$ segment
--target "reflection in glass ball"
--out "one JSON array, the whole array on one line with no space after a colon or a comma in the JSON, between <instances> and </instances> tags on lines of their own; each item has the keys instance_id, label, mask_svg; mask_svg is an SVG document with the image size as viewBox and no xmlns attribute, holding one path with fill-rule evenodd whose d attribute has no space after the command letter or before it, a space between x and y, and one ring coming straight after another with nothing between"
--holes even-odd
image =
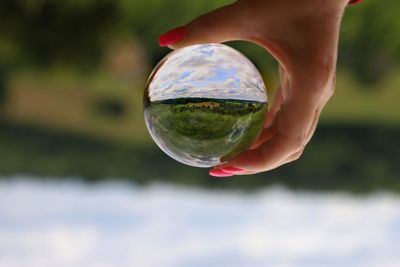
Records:
<instances>
[{"instance_id":1,"label":"reflection in glass ball","mask_svg":"<svg viewBox=\"0 0 400 267\"><path fill-rule=\"evenodd\" d=\"M165 57L154 69L147 84L144 97L144 114L147 127L153 139L163 151L176 160L185 164L198 167L208 167L220 164L236 156L248 148L257 138L263 126L267 110L267 96L265 87L261 76L255 67L247 58L237 51L225 45L219 44L205 44L191 46L176 50Z\"/></svg>"}]
</instances>

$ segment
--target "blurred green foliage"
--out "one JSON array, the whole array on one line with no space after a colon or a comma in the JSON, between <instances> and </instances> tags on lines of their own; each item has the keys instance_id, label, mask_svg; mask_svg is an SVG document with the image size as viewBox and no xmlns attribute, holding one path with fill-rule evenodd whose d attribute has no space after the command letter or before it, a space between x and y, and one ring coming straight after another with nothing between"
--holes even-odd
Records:
<instances>
[{"instance_id":1,"label":"blurred green foliage","mask_svg":"<svg viewBox=\"0 0 400 267\"><path fill-rule=\"evenodd\" d=\"M117 9L113 1L56 1L48 0L38 1L22 0L18 1L6 0L0 6L0 57L11 65L30 65L36 68L48 67L52 64L63 64L74 63L75 67L81 68L88 65L93 65L100 51L99 43L103 33L109 31L117 15Z\"/></svg>"},{"instance_id":2,"label":"blurred green foliage","mask_svg":"<svg viewBox=\"0 0 400 267\"><path fill-rule=\"evenodd\" d=\"M400 2L395 0L377 1L364 1L362 5L353 7L348 9L342 24L342 30L340 44L340 56L339 61L341 67L345 66L355 74L359 81L367 85L378 82L383 79L388 72L396 66L398 67L400 62L400 23L398 23L398 17L400 14Z\"/></svg>"},{"instance_id":3,"label":"blurred green foliage","mask_svg":"<svg viewBox=\"0 0 400 267\"><path fill-rule=\"evenodd\" d=\"M193 1L177 1L171 2L159 0L133 1L129 0L91 0L69 1L47 0L3 0L0 6L0 59L14 65L30 65L36 68L44 68L59 64L69 64L78 69L94 69L100 56L103 45L109 41L124 36L133 36L141 40L149 51L155 61L166 51L157 46L157 35L169 28L183 23L193 17L227 2L219 0Z\"/></svg>"},{"instance_id":4,"label":"blurred green foliage","mask_svg":"<svg viewBox=\"0 0 400 267\"><path fill-rule=\"evenodd\" d=\"M5 67L3 67L0 63L0 112L1 110L2 105L5 100L7 91L7 87L6 82L7 84L6 78L7 80Z\"/></svg>"},{"instance_id":5,"label":"blurred green foliage","mask_svg":"<svg viewBox=\"0 0 400 267\"><path fill-rule=\"evenodd\" d=\"M158 47L156 40L159 34L171 28L182 25L201 14L232 2L225 0L212 0L194 1L176 0L172 2L157 0L136 1L128 0L91 0L69 1L47 0L2 0L0 7L0 60L11 65L40 67L44 68L59 64L69 64L78 69L95 70L104 44L113 39L129 36L133 36L142 42L148 51L154 65L168 50ZM366 84L377 82L392 68L400 63L400 24L397 20L400 12L400 2L396 0L386 0L384 4L380 1L366 1L362 5L348 8L343 23L340 46L339 66L347 68L355 74L358 79ZM266 57L264 51L248 45L239 44L234 46L241 47L263 72L271 69L272 60Z\"/></svg>"},{"instance_id":6,"label":"blurred green foliage","mask_svg":"<svg viewBox=\"0 0 400 267\"><path fill-rule=\"evenodd\" d=\"M0 174L11 176L19 170L18 174L28 174L43 178L62 177L71 178L78 177L93 182L105 179L124 179L143 184L160 181L186 185L245 190L258 190L265 186L273 184L282 184L295 189L318 190L337 190L360 193L369 192L377 189L400 192L400 167L398 163L398 149L400 145L400 129L381 129L362 126L341 126L335 125L319 127L313 140L299 160L270 172L249 176L238 176L228 179L214 178L208 175L208 170L186 166L171 159L155 146L133 146L110 144L103 141L68 135L60 132L48 131L38 128L31 128L0 122Z\"/></svg>"},{"instance_id":7,"label":"blurred green foliage","mask_svg":"<svg viewBox=\"0 0 400 267\"><path fill-rule=\"evenodd\" d=\"M398 163L400 113L398 109L400 79L398 73L400 69L400 24L397 19L400 14L400 0L375 1L370 0L347 9L342 25L339 56L339 67L337 92L323 113L322 120L316 134L300 160L279 169L258 175L219 180L208 176L207 171L182 165L172 160L155 146L146 144L143 134L137 131L142 138L135 145L108 142L92 137L69 134L32 125L28 126L4 120L0 121L0 176L11 176L16 173L31 174L42 177L51 176L66 177L77 176L92 181L114 177L145 183L159 180L184 184L231 188L254 189L273 183L281 183L294 188L322 190L347 190L355 192L364 192L379 189L391 190L400 192L400 167ZM145 65L155 65L169 50L158 46L157 38L162 32L183 24L204 13L232 2L227 0L176 1L150 0L81 0L77 1L41 0L0 0L0 105L6 101L9 80L21 79L25 74L35 77L22 84L29 90L40 88L54 88L60 91L65 88L98 92L94 96L104 96L96 107L99 112L113 115L106 123L112 125L126 108L119 102L108 101L118 95L131 107L136 105L133 118L138 116L142 82L139 78L119 80L104 68L104 53L114 41L132 39L143 47L148 61ZM276 85L276 63L261 47L245 42L234 42L230 44L244 52L264 74L269 89ZM38 101L42 109L47 110L44 96L42 102ZM127 123L125 127L141 127Z\"/></svg>"}]
</instances>

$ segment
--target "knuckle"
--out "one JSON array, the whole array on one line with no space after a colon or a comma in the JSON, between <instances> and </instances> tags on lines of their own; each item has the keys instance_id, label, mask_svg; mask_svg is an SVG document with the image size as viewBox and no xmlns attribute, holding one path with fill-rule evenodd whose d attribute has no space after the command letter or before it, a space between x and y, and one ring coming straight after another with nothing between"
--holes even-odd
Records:
<instances>
[{"instance_id":1,"label":"knuckle","mask_svg":"<svg viewBox=\"0 0 400 267\"><path fill-rule=\"evenodd\" d=\"M300 152L297 152L292 155L288 158L287 163L292 162L298 160L301 156L303 151L298 151Z\"/></svg>"},{"instance_id":2,"label":"knuckle","mask_svg":"<svg viewBox=\"0 0 400 267\"><path fill-rule=\"evenodd\" d=\"M296 160L300 158L303 153L303 149L297 152L293 155L294 160Z\"/></svg>"}]
</instances>

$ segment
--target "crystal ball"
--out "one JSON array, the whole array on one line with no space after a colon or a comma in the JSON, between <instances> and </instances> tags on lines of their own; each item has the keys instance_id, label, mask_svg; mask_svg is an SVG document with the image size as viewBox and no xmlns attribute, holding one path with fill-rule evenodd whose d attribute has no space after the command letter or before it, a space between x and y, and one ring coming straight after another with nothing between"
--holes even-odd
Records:
<instances>
[{"instance_id":1,"label":"crystal ball","mask_svg":"<svg viewBox=\"0 0 400 267\"><path fill-rule=\"evenodd\" d=\"M154 141L164 152L179 162L196 167L209 167L218 165L236 156L247 149L255 142L263 127L267 111L267 93L262 77L256 68L243 54L228 46L220 44L203 44L190 46L173 51L160 61L151 74L146 86L144 97L144 115L147 128Z\"/></svg>"}]
</instances>

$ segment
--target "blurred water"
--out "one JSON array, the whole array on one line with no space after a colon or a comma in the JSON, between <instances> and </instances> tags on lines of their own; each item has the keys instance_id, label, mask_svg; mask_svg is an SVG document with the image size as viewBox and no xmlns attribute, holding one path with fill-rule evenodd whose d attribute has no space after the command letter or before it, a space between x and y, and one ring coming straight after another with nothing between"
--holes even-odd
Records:
<instances>
[{"instance_id":1,"label":"blurred water","mask_svg":"<svg viewBox=\"0 0 400 267\"><path fill-rule=\"evenodd\" d=\"M65 266L84 267L123 267L127 266L154 267L206 267L237 266L256 267L260 266L291 267L335 266L390 267L400 266L400 197L383 193L378 193L364 197L333 193L328 194L295 192L280 188L267 189L254 194L226 191L209 191L158 184L147 187L140 187L123 183L105 183L94 185L87 185L75 182L44 182L29 180L27 176L0 182L0 267L61 267Z\"/></svg>"}]
</instances>

